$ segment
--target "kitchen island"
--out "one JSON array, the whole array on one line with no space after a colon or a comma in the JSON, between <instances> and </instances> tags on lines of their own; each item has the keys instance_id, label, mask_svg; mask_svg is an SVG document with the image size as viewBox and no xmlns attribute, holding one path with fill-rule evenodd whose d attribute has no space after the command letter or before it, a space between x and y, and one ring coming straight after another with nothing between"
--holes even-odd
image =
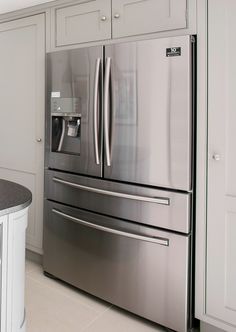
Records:
<instances>
[{"instance_id":1,"label":"kitchen island","mask_svg":"<svg viewBox=\"0 0 236 332\"><path fill-rule=\"evenodd\" d=\"M0 180L0 237L1 241L0 252L0 284L1 288L0 299L1 299L0 303L1 331L16 332L25 332L25 327L24 293L25 275L25 233L27 225L28 213L28 209L32 200L32 196L30 191L24 187L18 184L4 180Z\"/></svg>"}]
</instances>

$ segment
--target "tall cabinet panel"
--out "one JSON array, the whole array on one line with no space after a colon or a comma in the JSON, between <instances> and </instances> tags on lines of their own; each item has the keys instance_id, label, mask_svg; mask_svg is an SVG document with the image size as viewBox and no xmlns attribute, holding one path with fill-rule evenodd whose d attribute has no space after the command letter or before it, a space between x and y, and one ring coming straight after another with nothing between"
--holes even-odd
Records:
<instances>
[{"instance_id":1,"label":"tall cabinet panel","mask_svg":"<svg viewBox=\"0 0 236 332\"><path fill-rule=\"evenodd\" d=\"M228 324L227 331L235 331L236 323L236 263L236 171L236 151L235 147L236 137L236 96L235 92L236 82L236 65L235 58L236 46L234 42L236 26L235 18L236 12L236 2L232 0L220 1L222 0L209 0L209 114L209 134L208 189L207 245L206 298L206 314L214 318L216 323L224 322Z\"/></svg>"},{"instance_id":2,"label":"tall cabinet panel","mask_svg":"<svg viewBox=\"0 0 236 332\"><path fill-rule=\"evenodd\" d=\"M0 124L0 178L17 182L29 188L33 194L33 203L30 209L29 218L29 223L27 233L27 244L29 248L42 254L43 200L44 141L44 115L45 103L44 98L45 82L45 18L43 14L38 15L9 22L0 25L0 116L1 119Z\"/></svg>"}]
</instances>

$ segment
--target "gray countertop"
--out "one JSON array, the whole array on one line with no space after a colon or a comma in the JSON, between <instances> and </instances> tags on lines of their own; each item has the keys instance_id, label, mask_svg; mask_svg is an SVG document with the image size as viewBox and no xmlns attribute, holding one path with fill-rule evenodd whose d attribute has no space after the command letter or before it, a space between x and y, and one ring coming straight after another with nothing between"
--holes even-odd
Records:
<instances>
[{"instance_id":1,"label":"gray countertop","mask_svg":"<svg viewBox=\"0 0 236 332\"><path fill-rule=\"evenodd\" d=\"M32 195L30 191L26 188L18 184L9 181L3 180L0 179L0 216L16 212L29 206L32 201Z\"/></svg>"}]
</instances>

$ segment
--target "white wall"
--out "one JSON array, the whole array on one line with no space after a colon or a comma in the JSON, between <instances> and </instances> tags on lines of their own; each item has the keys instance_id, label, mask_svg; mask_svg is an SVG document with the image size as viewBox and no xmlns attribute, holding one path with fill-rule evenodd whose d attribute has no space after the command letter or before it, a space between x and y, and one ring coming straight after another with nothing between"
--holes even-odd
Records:
<instances>
[{"instance_id":1,"label":"white wall","mask_svg":"<svg viewBox=\"0 0 236 332\"><path fill-rule=\"evenodd\" d=\"M52 1L54 0L0 0L0 14L24 8Z\"/></svg>"}]
</instances>

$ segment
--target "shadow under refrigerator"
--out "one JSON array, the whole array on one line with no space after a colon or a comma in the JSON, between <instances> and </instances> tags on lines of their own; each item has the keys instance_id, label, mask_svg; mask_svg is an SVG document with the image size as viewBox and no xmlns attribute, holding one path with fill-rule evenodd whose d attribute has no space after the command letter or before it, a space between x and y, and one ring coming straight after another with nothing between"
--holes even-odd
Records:
<instances>
[{"instance_id":1,"label":"shadow under refrigerator","mask_svg":"<svg viewBox=\"0 0 236 332\"><path fill-rule=\"evenodd\" d=\"M186 332L191 324L191 268L193 161L193 36L182 36L76 49L51 53L47 57L46 165L45 174L44 245L44 257L43 264L45 272L100 298L164 326L180 332Z\"/></svg>"}]
</instances>

